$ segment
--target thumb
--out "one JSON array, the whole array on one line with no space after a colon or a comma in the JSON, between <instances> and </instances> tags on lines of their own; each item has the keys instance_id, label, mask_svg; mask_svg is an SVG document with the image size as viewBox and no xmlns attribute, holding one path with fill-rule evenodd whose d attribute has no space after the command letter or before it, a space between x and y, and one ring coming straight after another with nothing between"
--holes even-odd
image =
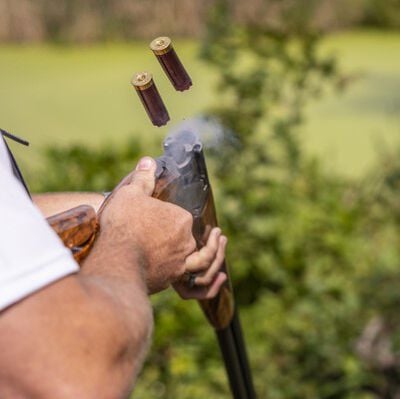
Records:
<instances>
[{"instance_id":1,"label":"thumb","mask_svg":"<svg viewBox=\"0 0 400 399\"><path fill-rule=\"evenodd\" d=\"M150 157L143 157L139 162L132 176L132 180L130 184L145 194L151 196L154 190L155 186L155 178L156 164L155 160Z\"/></svg>"}]
</instances>

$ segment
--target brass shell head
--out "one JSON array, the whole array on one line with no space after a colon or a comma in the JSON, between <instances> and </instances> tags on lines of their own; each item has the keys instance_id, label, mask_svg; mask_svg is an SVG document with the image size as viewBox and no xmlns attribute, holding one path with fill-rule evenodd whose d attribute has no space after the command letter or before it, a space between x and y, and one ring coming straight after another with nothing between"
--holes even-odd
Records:
<instances>
[{"instance_id":1,"label":"brass shell head","mask_svg":"<svg viewBox=\"0 0 400 399\"><path fill-rule=\"evenodd\" d=\"M138 90L145 90L151 86L153 85L153 81L152 74L144 71L145 72L139 72L135 73L131 81L131 83L137 91Z\"/></svg>"},{"instance_id":2,"label":"brass shell head","mask_svg":"<svg viewBox=\"0 0 400 399\"><path fill-rule=\"evenodd\" d=\"M157 55L162 55L168 53L172 47L172 43L170 38L169 37L163 36L164 37L159 37L153 40L150 44L150 48L156 56Z\"/></svg>"}]
</instances>

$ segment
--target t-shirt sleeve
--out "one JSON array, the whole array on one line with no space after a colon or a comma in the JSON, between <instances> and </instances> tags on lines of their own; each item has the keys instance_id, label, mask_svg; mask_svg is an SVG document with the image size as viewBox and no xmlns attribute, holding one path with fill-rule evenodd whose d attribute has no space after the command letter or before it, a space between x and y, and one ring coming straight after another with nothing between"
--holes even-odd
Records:
<instances>
[{"instance_id":1,"label":"t-shirt sleeve","mask_svg":"<svg viewBox=\"0 0 400 399\"><path fill-rule=\"evenodd\" d=\"M64 247L59 237L55 234L39 211L31 201L19 182L12 174L10 170L0 163L0 310L1 310L53 282L67 275L77 272L79 268L68 249Z\"/></svg>"}]
</instances>

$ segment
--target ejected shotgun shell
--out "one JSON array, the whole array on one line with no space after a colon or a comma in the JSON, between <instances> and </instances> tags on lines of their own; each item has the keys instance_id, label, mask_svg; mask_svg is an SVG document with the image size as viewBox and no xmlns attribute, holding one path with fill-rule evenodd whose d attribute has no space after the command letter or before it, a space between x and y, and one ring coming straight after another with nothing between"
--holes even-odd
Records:
<instances>
[{"instance_id":1,"label":"ejected shotgun shell","mask_svg":"<svg viewBox=\"0 0 400 399\"><path fill-rule=\"evenodd\" d=\"M149 117L154 125L159 127L165 125L170 119L168 112L162 100L160 95L154 82L151 74L147 72L141 72L134 75L131 82L139 96L144 106Z\"/></svg>"},{"instance_id":2,"label":"ejected shotgun shell","mask_svg":"<svg viewBox=\"0 0 400 399\"><path fill-rule=\"evenodd\" d=\"M184 67L177 55L172 45L170 37L160 37L155 39L150 43L150 47L153 52L156 56L162 67L168 76L175 89L178 91L183 91L189 89L192 85L192 81L190 77Z\"/></svg>"}]
</instances>

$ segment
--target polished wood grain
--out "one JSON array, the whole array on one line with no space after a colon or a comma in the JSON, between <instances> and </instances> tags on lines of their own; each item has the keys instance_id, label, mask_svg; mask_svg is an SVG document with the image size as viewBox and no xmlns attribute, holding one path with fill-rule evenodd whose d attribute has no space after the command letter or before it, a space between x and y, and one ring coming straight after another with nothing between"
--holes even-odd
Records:
<instances>
[{"instance_id":1,"label":"polished wood grain","mask_svg":"<svg viewBox=\"0 0 400 399\"><path fill-rule=\"evenodd\" d=\"M99 227L96 212L91 206L85 205L77 207L47 218L47 221L63 242L65 246L71 250L74 257L79 263L87 256L94 241Z\"/></svg>"}]
</instances>

